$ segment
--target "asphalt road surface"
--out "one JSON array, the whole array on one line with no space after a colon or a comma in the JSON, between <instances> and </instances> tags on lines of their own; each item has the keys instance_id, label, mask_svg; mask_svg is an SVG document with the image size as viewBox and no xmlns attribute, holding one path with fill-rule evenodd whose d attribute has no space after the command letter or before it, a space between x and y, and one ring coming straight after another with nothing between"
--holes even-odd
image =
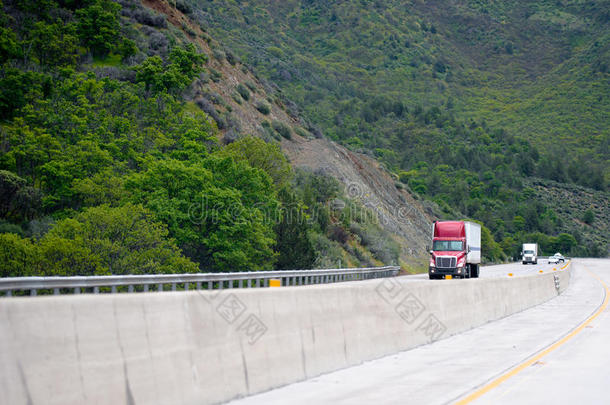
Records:
<instances>
[{"instance_id":1,"label":"asphalt road surface","mask_svg":"<svg viewBox=\"0 0 610 405\"><path fill-rule=\"evenodd\" d=\"M564 266L564 263L554 264L548 264L548 256L542 259L539 259L537 265L529 264L524 265L520 262L507 264L488 266L484 266L480 267L480 278L501 277L508 277L509 273L513 274L513 277L535 274L541 270L546 272L555 268L559 269ZM419 274L415 275L403 276L406 279L420 280L429 279L428 274Z\"/></svg>"},{"instance_id":2,"label":"asphalt road surface","mask_svg":"<svg viewBox=\"0 0 610 405\"><path fill-rule=\"evenodd\" d=\"M434 343L257 395L231 402L233 404L391 404L542 404L610 404L610 308L608 304L610 280L610 259L578 259L573 261L574 269L570 287L560 296L533 308ZM516 277L558 267L545 261L535 266L518 264L483 267L480 277L506 277L510 271ZM428 276L405 276L410 279L420 279ZM436 280L430 282L452 282L449 280Z\"/></svg>"}]
</instances>

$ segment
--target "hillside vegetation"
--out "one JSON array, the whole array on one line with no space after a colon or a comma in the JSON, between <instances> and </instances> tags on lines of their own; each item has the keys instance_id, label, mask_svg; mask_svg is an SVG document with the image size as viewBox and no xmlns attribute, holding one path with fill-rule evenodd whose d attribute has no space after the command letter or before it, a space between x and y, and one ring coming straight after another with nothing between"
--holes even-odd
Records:
<instances>
[{"instance_id":1,"label":"hillside vegetation","mask_svg":"<svg viewBox=\"0 0 610 405\"><path fill-rule=\"evenodd\" d=\"M260 2L253 3L144 0L83 0L5 0L0 7L0 276L102 274L252 270L397 264L423 255L421 236L428 219L419 211L411 247L404 244L406 228L371 220L370 205L341 187L342 170L358 168L375 184L384 184L382 209L406 202L435 218L471 218L482 222L485 261L500 261L518 255L520 242L538 240L544 251L577 255L607 255L608 248L607 107L607 21L601 3L541 3L541 14L528 14L528 27L568 20L560 35L550 29L533 30L532 36L549 41L550 51L541 52L522 41L516 24L524 17L496 3L489 10L478 3L453 2L445 9L433 2ZM279 146L295 155L307 143L326 148L326 156L346 165L340 171L293 169ZM383 174L366 159L334 149L324 136L378 159L395 179ZM487 24L480 35L466 29L456 16ZM552 14L559 7L587 22L580 26L565 14ZM537 55L542 59L534 64L527 55Z\"/></svg>"},{"instance_id":2,"label":"hillside vegetation","mask_svg":"<svg viewBox=\"0 0 610 405\"><path fill-rule=\"evenodd\" d=\"M556 238L563 229L582 242L572 253L589 254L607 250L607 237L597 231L563 225L552 200L533 210L524 179L537 178L578 185L606 192L610 175L609 153L610 135L607 124L610 120L610 40L608 1L483 2L471 0L435 1L263 1L239 3L221 0L212 2L191 2L193 16L227 44L260 75L278 84L286 96L296 102L305 118L327 136L357 150L374 155L415 192L437 202L447 217L466 216L485 222L499 242L522 231L541 232ZM529 219L522 230L519 217Z\"/></svg>"},{"instance_id":3,"label":"hillside vegetation","mask_svg":"<svg viewBox=\"0 0 610 405\"><path fill-rule=\"evenodd\" d=\"M2 30L0 80L0 276L124 274L254 270L365 265L398 263L399 248L376 224L363 224L359 229L379 235L379 241L367 247L362 237L356 240L347 229L364 221L331 208L329 202L340 197L349 204L336 180L322 174L292 170L275 140L294 133L290 122L280 121L281 113L265 127L269 142L243 134L231 106L258 100L255 111L261 121L272 112L271 99L253 77L237 86L212 67L218 65L221 54L209 55L210 38L177 13L166 15L150 10L138 2L101 0L74 2L43 0L10 0L1 5L0 26ZM208 99L200 97L203 88L222 79L234 90L232 103L219 94L206 93L217 105L210 105ZM232 77L247 75L247 70L223 51L222 60L232 60Z\"/></svg>"}]
</instances>

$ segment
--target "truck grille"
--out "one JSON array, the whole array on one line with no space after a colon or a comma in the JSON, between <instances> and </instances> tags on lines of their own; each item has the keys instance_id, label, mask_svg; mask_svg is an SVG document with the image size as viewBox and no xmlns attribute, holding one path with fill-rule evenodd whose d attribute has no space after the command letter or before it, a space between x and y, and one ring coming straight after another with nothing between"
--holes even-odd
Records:
<instances>
[{"instance_id":1,"label":"truck grille","mask_svg":"<svg viewBox=\"0 0 610 405\"><path fill-rule=\"evenodd\" d=\"M437 257L436 260L436 267L439 268L455 268L457 259L456 257Z\"/></svg>"}]
</instances>

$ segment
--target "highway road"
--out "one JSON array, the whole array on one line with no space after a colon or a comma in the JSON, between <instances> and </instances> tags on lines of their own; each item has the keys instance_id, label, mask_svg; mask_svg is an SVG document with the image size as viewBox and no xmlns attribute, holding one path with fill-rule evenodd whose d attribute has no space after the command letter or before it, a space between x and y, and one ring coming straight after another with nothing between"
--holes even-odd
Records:
<instances>
[{"instance_id":1,"label":"highway road","mask_svg":"<svg viewBox=\"0 0 610 405\"><path fill-rule=\"evenodd\" d=\"M257 395L231 402L238 405L255 404L441 404L538 404L543 403L566 404L610 404L610 309L607 305L610 298L610 259L578 259L573 261L574 271L569 289L560 296L538 306L437 342ZM520 263L482 268L481 277L506 277L509 272L516 277L561 267L544 263L525 266ZM422 279L422 275L405 277L415 280ZM431 282L453 282L448 280L436 280Z\"/></svg>"},{"instance_id":2,"label":"highway road","mask_svg":"<svg viewBox=\"0 0 610 405\"><path fill-rule=\"evenodd\" d=\"M542 270L545 272L550 271L554 268L559 269L564 266L564 263L554 264L548 264L548 256L538 260L538 265L516 263L504 264L500 265L484 266L480 267L480 277L484 278L507 277L509 273L516 277L535 274ZM420 280L429 279L427 272L426 274L422 274L403 276L404 279L413 280Z\"/></svg>"}]
</instances>

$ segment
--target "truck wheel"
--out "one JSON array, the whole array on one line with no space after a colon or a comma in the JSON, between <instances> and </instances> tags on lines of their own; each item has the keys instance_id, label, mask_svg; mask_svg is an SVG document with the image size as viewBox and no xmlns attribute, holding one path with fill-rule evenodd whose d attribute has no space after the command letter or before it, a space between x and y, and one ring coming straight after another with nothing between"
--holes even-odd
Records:
<instances>
[{"instance_id":1,"label":"truck wheel","mask_svg":"<svg viewBox=\"0 0 610 405\"><path fill-rule=\"evenodd\" d=\"M479 276L479 266L474 264L472 268L473 270L471 277L476 278L480 277Z\"/></svg>"},{"instance_id":2,"label":"truck wheel","mask_svg":"<svg viewBox=\"0 0 610 405\"><path fill-rule=\"evenodd\" d=\"M537 259L532 263L535 265L537 265Z\"/></svg>"}]
</instances>

